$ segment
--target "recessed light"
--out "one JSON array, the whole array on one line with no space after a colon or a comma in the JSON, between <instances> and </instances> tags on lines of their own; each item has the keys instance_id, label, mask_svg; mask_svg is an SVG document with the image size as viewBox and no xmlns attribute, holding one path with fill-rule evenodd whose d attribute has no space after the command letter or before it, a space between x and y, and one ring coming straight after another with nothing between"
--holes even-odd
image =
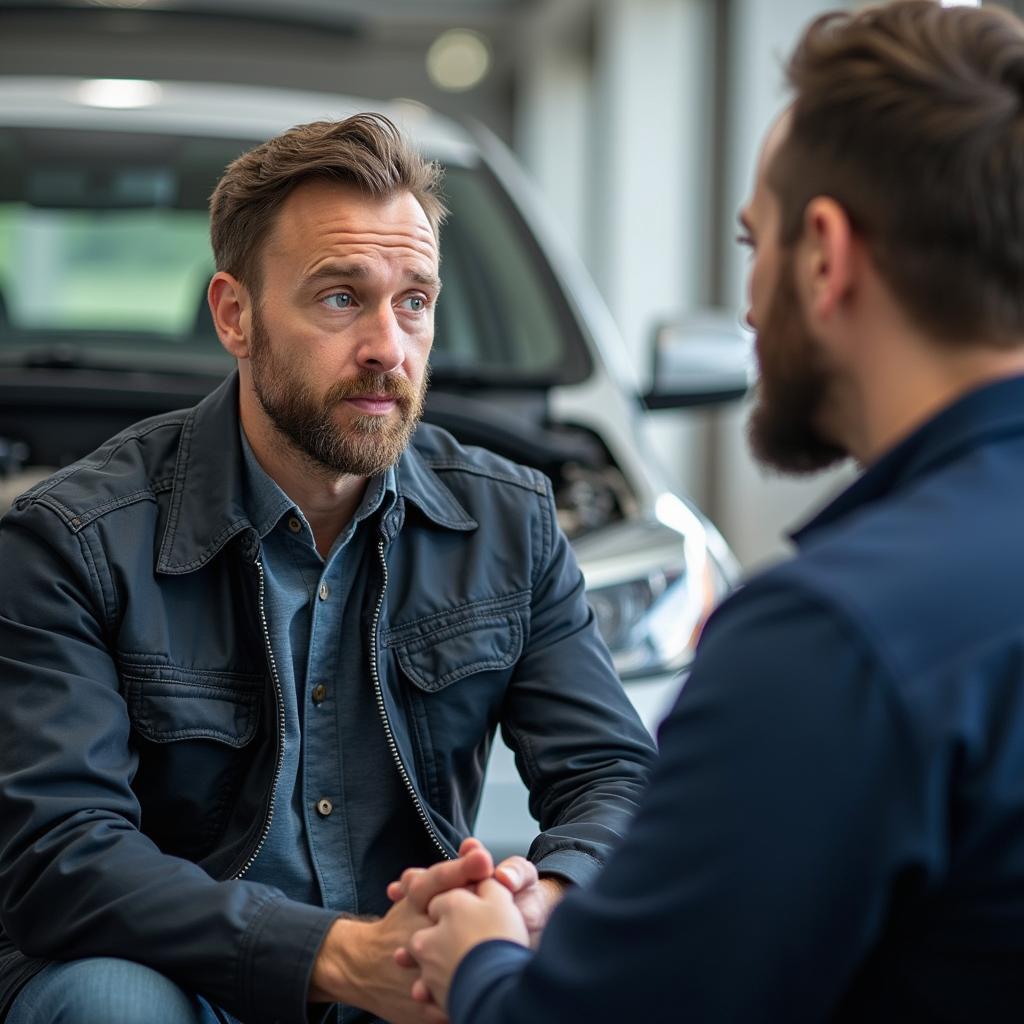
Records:
<instances>
[{"instance_id":1,"label":"recessed light","mask_svg":"<svg viewBox=\"0 0 1024 1024\"><path fill-rule=\"evenodd\" d=\"M441 34L430 47L427 56L427 69L432 80L438 87L447 91L467 91L481 82L489 70L491 61L490 49L485 38L478 33L463 29L452 29Z\"/></svg>"}]
</instances>

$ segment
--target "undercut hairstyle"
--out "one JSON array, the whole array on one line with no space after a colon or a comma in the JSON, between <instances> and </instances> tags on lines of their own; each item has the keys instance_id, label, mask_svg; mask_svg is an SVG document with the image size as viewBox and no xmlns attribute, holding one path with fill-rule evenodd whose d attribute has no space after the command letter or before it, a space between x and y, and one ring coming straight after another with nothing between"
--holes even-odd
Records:
<instances>
[{"instance_id":1,"label":"undercut hairstyle","mask_svg":"<svg viewBox=\"0 0 1024 1024\"><path fill-rule=\"evenodd\" d=\"M361 113L340 121L319 121L297 126L243 154L229 164L210 198L210 234L216 268L234 276L256 297L261 287L261 260L264 244L282 204L298 185L311 180L324 180L350 186L368 196L384 200L407 191L423 208L436 240L447 211L441 193L442 170L438 164L423 159L391 120L379 113Z\"/></svg>"},{"instance_id":2,"label":"undercut hairstyle","mask_svg":"<svg viewBox=\"0 0 1024 1024\"><path fill-rule=\"evenodd\" d=\"M1008 348L1024 340L1024 23L999 8L948 7L924 0L905 0L852 13L829 13L813 21L790 59L786 73L794 94L788 130L766 173L766 182L780 201L783 245L792 246L803 234L806 205L817 196L832 196L846 211L855 232L865 241L878 271L910 320L937 340L951 344L975 341Z\"/></svg>"}]
</instances>

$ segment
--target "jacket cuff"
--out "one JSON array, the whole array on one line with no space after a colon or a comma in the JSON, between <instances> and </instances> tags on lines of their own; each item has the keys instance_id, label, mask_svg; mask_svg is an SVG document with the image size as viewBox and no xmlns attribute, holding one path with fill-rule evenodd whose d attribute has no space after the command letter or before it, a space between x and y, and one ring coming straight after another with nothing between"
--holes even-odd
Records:
<instances>
[{"instance_id":1,"label":"jacket cuff","mask_svg":"<svg viewBox=\"0 0 1024 1024\"><path fill-rule=\"evenodd\" d=\"M542 875L554 876L577 885L585 885L592 881L603 868L603 864L590 855L581 851L570 849L558 849L547 854L534 862L538 872Z\"/></svg>"},{"instance_id":2,"label":"jacket cuff","mask_svg":"<svg viewBox=\"0 0 1024 1024\"><path fill-rule=\"evenodd\" d=\"M316 957L330 927L339 917L338 912L282 898L266 902L251 924L243 952L239 1002L245 1009L243 1017L254 1024L303 1024L307 1021L309 985Z\"/></svg>"},{"instance_id":3,"label":"jacket cuff","mask_svg":"<svg viewBox=\"0 0 1024 1024\"><path fill-rule=\"evenodd\" d=\"M472 1024L476 1020L497 1019L494 1004L487 1006L488 1000L500 999L500 990L509 987L532 956L531 950L521 945L504 940L490 940L473 947L458 964L449 988L447 1011L452 1024Z\"/></svg>"}]
</instances>

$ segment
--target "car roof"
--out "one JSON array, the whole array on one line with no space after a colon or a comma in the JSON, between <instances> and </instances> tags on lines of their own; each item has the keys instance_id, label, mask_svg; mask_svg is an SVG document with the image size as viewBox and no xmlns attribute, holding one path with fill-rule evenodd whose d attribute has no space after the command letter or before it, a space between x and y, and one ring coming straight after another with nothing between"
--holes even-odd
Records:
<instances>
[{"instance_id":1,"label":"car roof","mask_svg":"<svg viewBox=\"0 0 1024 1024\"><path fill-rule=\"evenodd\" d=\"M467 129L412 100L378 101L337 94L229 84L156 81L155 99L144 106L125 109L95 106L82 100L79 90L90 79L67 76L0 76L0 125L108 131L151 132L188 136L206 136L249 141L267 139L294 125L315 120L337 120L358 112L379 111L394 120L430 158L470 167L479 161L479 151Z\"/></svg>"}]
</instances>

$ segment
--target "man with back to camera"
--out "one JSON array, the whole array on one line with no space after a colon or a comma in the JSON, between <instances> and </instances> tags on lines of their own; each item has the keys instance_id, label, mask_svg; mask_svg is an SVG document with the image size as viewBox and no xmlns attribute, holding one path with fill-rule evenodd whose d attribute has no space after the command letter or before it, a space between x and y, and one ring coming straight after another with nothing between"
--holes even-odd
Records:
<instances>
[{"instance_id":1,"label":"man with back to camera","mask_svg":"<svg viewBox=\"0 0 1024 1024\"><path fill-rule=\"evenodd\" d=\"M241 1019L246 1023L323 1019L334 1002L341 1020L437 1021L442 1015L408 997L413 973L390 955L425 918L404 900L389 910L384 887L404 866L453 856L473 824L490 739L498 722L514 749L543 830L525 859L511 858L503 875L537 932L566 885L590 877L631 815L654 751L622 690L583 596L583 579L557 523L549 483L541 476L423 425L409 444L422 408L438 290L439 171L413 151L385 117L364 115L294 128L230 164L211 199L211 233L217 269L208 289L214 324L239 370L196 408L143 421L20 498L0 526L0 736L0 1018L11 1024L180 1024Z\"/></svg>"},{"instance_id":2,"label":"man with back to camera","mask_svg":"<svg viewBox=\"0 0 1024 1024\"><path fill-rule=\"evenodd\" d=\"M468 843L463 860L481 887L449 892L451 864L407 873L393 891L428 909L435 926L415 934L410 952L424 971L415 994L447 1007L453 1024L644 1021L737 1024L822 1022L1018 1022L1024 1006L1024 319L1024 25L1005 11L901 2L822 17L806 31L788 66L796 98L766 139L753 196L742 212L743 242L751 247L748 320L756 330L761 379L749 435L761 460L784 471L810 472L849 454L866 468L860 479L796 534L797 557L756 577L721 606L708 623L687 685L661 730L659 761L630 833L591 887L571 895L552 917L534 957L521 946L527 932L506 888L491 881L487 852Z\"/></svg>"}]
</instances>

